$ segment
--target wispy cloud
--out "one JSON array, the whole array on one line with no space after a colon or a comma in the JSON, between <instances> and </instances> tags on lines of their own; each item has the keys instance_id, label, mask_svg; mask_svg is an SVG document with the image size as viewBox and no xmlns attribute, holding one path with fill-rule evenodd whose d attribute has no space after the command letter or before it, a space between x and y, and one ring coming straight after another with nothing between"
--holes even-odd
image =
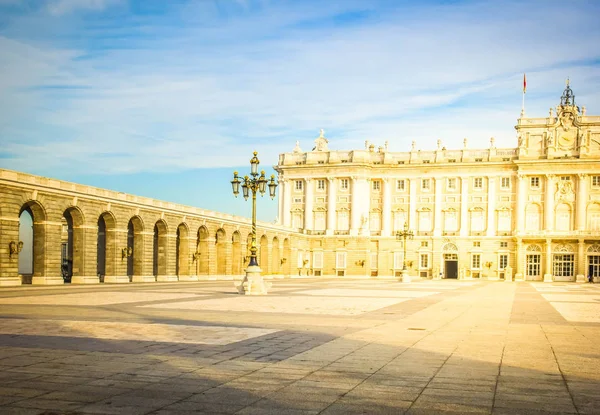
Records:
<instances>
[{"instance_id":1,"label":"wispy cloud","mask_svg":"<svg viewBox=\"0 0 600 415\"><path fill-rule=\"evenodd\" d=\"M0 39L0 91L7 99L0 103L0 140L14 158L0 160L5 166L22 169L28 164L48 172L65 167L111 173L168 170L246 164L249 152L257 148L266 160L276 161L278 152L291 151L297 139L305 149L311 149L319 128L326 128L332 149L362 148L365 138L381 144L387 139L393 151L407 151L413 139L423 148L433 148L438 138L449 148L462 147L462 137L469 137L470 147L487 147L493 135L497 146L515 146L513 125L520 111L522 72L528 72L527 112L544 116L561 94L566 76L570 76L578 98L591 112L600 111L599 30L595 20L599 7L590 2L573 2L568 8L561 2L461 2L449 4L347 1L341 2L192 1L180 3L139 2L112 12L102 11L115 2L91 1L56 1L27 15L15 16ZM575 23L558 30L545 22L559 20ZM55 22L46 22L50 12Z\"/></svg>"}]
</instances>

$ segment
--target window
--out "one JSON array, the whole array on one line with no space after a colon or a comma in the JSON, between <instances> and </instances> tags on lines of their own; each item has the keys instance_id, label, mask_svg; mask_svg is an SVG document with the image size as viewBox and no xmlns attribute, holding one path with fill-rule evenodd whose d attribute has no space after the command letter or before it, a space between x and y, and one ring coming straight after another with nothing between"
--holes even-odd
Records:
<instances>
[{"instance_id":1,"label":"window","mask_svg":"<svg viewBox=\"0 0 600 415\"><path fill-rule=\"evenodd\" d=\"M349 212L346 210L342 210L337 212L337 230L349 230Z\"/></svg>"},{"instance_id":2,"label":"window","mask_svg":"<svg viewBox=\"0 0 600 415\"><path fill-rule=\"evenodd\" d=\"M378 269L378 253L376 252L371 252L370 255L370 268L375 270Z\"/></svg>"},{"instance_id":3,"label":"window","mask_svg":"<svg viewBox=\"0 0 600 415\"><path fill-rule=\"evenodd\" d=\"M554 254L553 259L553 275L559 277L570 277L574 276L574 254Z\"/></svg>"},{"instance_id":4,"label":"window","mask_svg":"<svg viewBox=\"0 0 600 415\"><path fill-rule=\"evenodd\" d=\"M421 241L421 247L428 247L428 241Z\"/></svg>"},{"instance_id":5,"label":"window","mask_svg":"<svg viewBox=\"0 0 600 415\"><path fill-rule=\"evenodd\" d=\"M499 231L509 232L511 229L511 211L507 209L503 209L503 210L498 211L498 224L497 226Z\"/></svg>"},{"instance_id":6,"label":"window","mask_svg":"<svg viewBox=\"0 0 600 415\"><path fill-rule=\"evenodd\" d=\"M296 180L295 183L295 190L298 191L302 191L303 189L303 181L299 180Z\"/></svg>"},{"instance_id":7,"label":"window","mask_svg":"<svg viewBox=\"0 0 600 415\"><path fill-rule=\"evenodd\" d=\"M479 208L477 208L471 211L471 231L478 232L480 232L484 230L485 226L484 213L483 209Z\"/></svg>"},{"instance_id":8,"label":"window","mask_svg":"<svg viewBox=\"0 0 600 415\"><path fill-rule=\"evenodd\" d=\"M454 210L449 210L444 212L444 230L449 232L456 231L458 228L457 216L457 212Z\"/></svg>"},{"instance_id":9,"label":"window","mask_svg":"<svg viewBox=\"0 0 600 415\"><path fill-rule=\"evenodd\" d=\"M349 186L349 180L347 179L340 179L340 189L343 190L348 190Z\"/></svg>"},{"instance_id":10,"label":"window","mask_svg":"<svg viewBox=\"0 0 600 415\"><path fill-rule=\"evenodd\" d=\"M482 189L483 187L483 179L480 177L476 177L478 178L474 178L474 188L477 189Z\"/></svg>"},{"instance_id":11,"label":"window","mask_svg":"<svg viewBox=\"0 0 600 415\"><path fill-rule=\"evenodd\" d=\"M326 229L326 212L324 211L315 211L314 214L314 230L318 231L322 231Z\"/></svg>"},{"instance_id":12,"label":"window","mask_svg":"<svg viewBox=\"0 0 600 415\"><path fill-rule=\"evenodd\" d=\"M508 246L508 242L504 241L501 241L500 244L500 248L507 248Z\"/></svg>"},{"instance_id":13,"label":"window","mask_svg":"<svg viewBox=\"0 0 600 415\"><path fill-rule=\"evenodd\" d=\"M399 251L401 252L394 252L393 263L393 268L396 269L402 269L403 267L403 252Z\"/></svg>"},{"instance_id":14,"label":"window","mask_svg":"<svg viewBox=\"0 0 600 415\"><path fill-rule=\"evenodd\" d=\"M404 191L405 189L405 180L397 180L397 191Z\"/></svg>"},{"instance_id":15,"label":"window","mask_svg":"<svg viewBox=\"0 0 600 415\"><path fill-rule=\"evenodd\" d=\"M456 190L456 178L448 178L447 181L447 189L450 190Z\"/></svg>"},{"instance_id":16,"label":"window","mask_svg":"<svg viewBox=\"0 0 600 415\"><path fill-rule=\"evenodd\" d=\"M321 190L321 191L325 189L325 180L323 179L318 179L317 182L317 190Z\"/></svg>"},{"instance_id":17,"label":"window","mask_svg":"<svg viewBox=\"0 0 600 415\"><path fill-rule=\"evenodd\" d=\"M381 213L379 212L371 212L370 215L370 219L369 224L371 232L372 231L380 231L381 229Z\"/></svg>"},{"instance_id":18,"label":"window","mask_svg":"<svg viewBox=\"0 0 600 415\"><path fill-rule=\"evenodd\" d=\"M483 158L475 158L475 162L482 162L483 160Z\"/></svg>"},{"instance_id":19,"label":"window","mask_svg":"<svg viewBox=\"0 0 600 415\"><path fill-rule=\"evenodd\" d=\"M587 218L588 222L587 226L588 230L595 231L600 231L600 204L594 203L588 207L588 213Z\"/></svg>"},{"instance_id":20,"label":"window","mask_svg":"<svg viewBox=\"0 0 600 415\"><path fill-rule=\"evenodd\" d=\"M429 267L428 260L429 257L428 254L420 254L420 268L425 268L425 269Z\"/></svg>"},{"instance_id":21,"label":"window","mask_svg":"<svg viewBox=\"0 0 600 415\"><path fill-rule=\"evenodd\" d=\"M501 188L504 189L510 189L510 177L502 177L501 180Z\"/></svg>"},{"instance_id":22,"label":"window","mask_svg":"<svg viewBox=\"0 0 600 415\"><path fill-rule=\"evenodd\" d=\"M528 279L533 279L541 275L541 254L529 254L526 258L526 270Z\"/></svg>"},{"instance_id":23,"label":"window","mask_svg":"<svg viewBox=\"0 0 600 415\"><path fill-rule=\"evenodd\" d=\"M456 163L456 159L448 159L448 162L451 163Z\"/></svg>"},{"instance_id":24,"label":"window","mask_svg":"<svg viewBox=\"0 0 600 415\"><path fill-rule=\"evenodd\" d=\"M424 165L425 164L429 164L430 162L430 160L423 160Z\"/></svg>"},{"instance_id":25,"label":"window","mask_svg":"<svg viewBox=\"0 0 600 415\"><path fill-rule=\"evenodd\" d=\"M397 211L393 213L394 232L395 231L397 231L402 230L406 221L406 216L404 211Z\"/></svg>"},{"instance_id":26,"label":"window","mask_svg":"<svg viewBox=\"0 0 600 415\"><path fill-rule=\"evenodd\" d=\"M419 231L428 232L426 231L431 231L431 212L427 210L426 211L422 211L418 212L419 218Z\"/></svg>"},{"instance_id":27,"label":"window","mask_svg":"<svg viewBox=\"0 0 600 415\"><path fill-rule=\"evenodd\" d=\"M500 270L504 270L508 265L508 254L500 254L499 256L498 263L498 267Z\"/></svg>"},{"instance_id":28,"label":"window","mask_svg":"<svg viewBox=\"0 0 600 415\"><path fill-rule=\"evenodd\" d=\"M473 247L481 247L481 245L480 241L474 241L473 243Z\"/></svg>"},{"instance_id":29,"label":"window","mask_svg":"<svg viewBox=\"0 0 600 415\"><path fill-rule=\"evenodd\" d=\"M336 268L341 269L345 269L346 267L346 252L337 252L336 255Z\"/></svg>"},{"instance_id":30,"label":"window","mask_svg":"<svg viewBox=\"0 0 600 415\"><path fill-rule=\"evenodd\" d=\"M540 219L541 213L540 207L536 204L529 204L526 209L526 231L540 231Z\"/></svg>"},{"instance_id":31,"label":"window","mask_svg":"<svg viewBox=\"0 0 600 415\"><path fill-rule=\"evenodd\" d=\"M593 188L594 187L600 187L600 176L593 176L591 178Z\"/></svg>"},{"instance_id":32,"label":"window","mask_svg":"<svg viewBox=\"0 0 600 415\"><path fill-rule=\"evenodd\" d=\"M571 227L571 210L570 206L564 203L560 203L556 208L555 213L555 229L558 231L569 231Z\"/></svg>"},{"instance_id":33,"label":"window","mask_svg":"<svg viewBox=\"0 0 600 415\"><path fill-rule=\"evenodd\" d=\"M480 269L481 267L481 254L472 254L472 269Z\"/></svg>"},{"instance_id":34,"label":"window","mask_svg":"<svg viewBox=\"0 0 600 415\"><path fill-rule=\"evenodd\" d=\"M430 190L430 179L422 179L421 186L422 190L426 191Z\"/></svg>"},{"instance_id":35,"label":"window","mask_svg":"<svg viewBox=\"0 0 600 415\"><path fill-rule=\"evenodd\" d=\"M313 253L313 268L319 269L323 268L323 252L321 251L316 251L314 252Z\"/></svg>"},{"instance_id":36,"label":"window","mask_svg":"<svg viewBox=\"0 0 600 415\"><path fill-rule=\"evenodd\" d=\"M560 179L562 181L570 181L570 176L561 176Z\"/></svg>"},{"instance_id":37,"label":"window","mask_svg":"<svg viewBox=\"0 0 600 415\"><path fill-rule=\"evenodd\" d=\"M302 212L294 212L292 218L292 226L295 228L303 228L303 216Z\"/></svg>"},{"instance_id":38,"label":"window","mask_svg":"<svg viewBox=\"0 0 600 415\"><path fill-rule=\"evenodd\" d=\"M539 177L531 177L530 180L530 187L535 188L539 188L540 184L540 180Z\"/></svg>"},{"instance_id":39,"label":"window","mask_svg":"<svg viewBox=\"0 0 600 415\"><path fill-rule=\"evenodd\" d=\"M381 187L381 182L377 180L373 180L375 181L372 181L372 187L373 191L380 191Z\"/></svg>"}]
</instances>

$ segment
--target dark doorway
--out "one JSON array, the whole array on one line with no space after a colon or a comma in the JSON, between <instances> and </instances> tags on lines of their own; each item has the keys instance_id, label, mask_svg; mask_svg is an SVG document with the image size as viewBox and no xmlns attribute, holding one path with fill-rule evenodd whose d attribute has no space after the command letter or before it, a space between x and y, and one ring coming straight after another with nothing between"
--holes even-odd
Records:
<instances>
[{"instance_id":1,"label":"dark doorway","mask_svg":"<svg viewBox=\"0 0 600 415\"><path fill-rule=\"evenodd\" d=\"M458 277L458 261L456 260L445 260L445 274L444 274L446 278L450 278L457 279Z\"/></svg>"}]
</instances>

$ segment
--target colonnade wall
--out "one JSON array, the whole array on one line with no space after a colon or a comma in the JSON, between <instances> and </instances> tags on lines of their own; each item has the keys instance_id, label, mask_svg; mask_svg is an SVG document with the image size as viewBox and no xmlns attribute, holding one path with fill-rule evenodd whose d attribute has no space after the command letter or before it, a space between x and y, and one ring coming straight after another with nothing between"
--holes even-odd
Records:
<instances>
[{"instance_id":1,"label":"colonnade wall","mask_svg":"<svg viewBox=\"0 0 600 415\"><path fill-rule=\"evenodd\" d=\"M249 260L251 237L251 224L250 219L152 199L8 170L0 169L0 285L18 285L24 283L45 284L113 282L188 281L214 278L241 277ZM264 274L284 276L292 273L290 265L297 262L298 247L307 246L306 236L293 232L281 226L262 222L257 222L257 243L259 263ZM23 222L21 218L25 213L31 217L30 238L23 239Z\"/></svg>"}]
</instances>

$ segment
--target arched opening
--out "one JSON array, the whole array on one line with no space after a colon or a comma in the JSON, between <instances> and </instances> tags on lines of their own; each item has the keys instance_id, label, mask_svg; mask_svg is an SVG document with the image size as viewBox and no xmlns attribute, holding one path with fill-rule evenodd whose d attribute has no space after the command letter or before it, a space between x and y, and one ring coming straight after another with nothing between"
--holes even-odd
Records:
<instances>
[{"instance_id":1,"label":"arched opening","mask_svg":"<svg viewBox=\"0 0 600 415\"><path fill-rule=\"evenodd\" d=\"M182 223L178 226L177 230L176 243L176 275L181 276L186 276L190 275L190 270L188 258L189 253L188 234L189 234L188 229L186 225Z\"/></svg>"},{"instance_id":2,"label":"arched opening","mask_svg":"<svg viewBox=\"0 0 600 415\"><path fill-rule=\"evenodd\" d=\"M99 216L98 223L97 250L97 272L100 282L104 282L106 276L116 276L116 263L115 263L117 254L116 237L116 222L114 216L108 212L104 212Z\"/></svg>"},{"instance_id":3,"label":"arched opening","mask_svg":"<svg viewBox=\"0 0 600 415\"><path fill-rule=\"evenodd\" d=\"M282 257L283 265L283 272L285 275L289 275L290 273L291 259L291 250L289 238L285 238L283 244L283 259Z\"/></svg>"},{"instance_id":4,"label":"arched opening","mask_svg":"<svg viewBox=\"0 0 600 415\"><path fill-rule=\"evenodd\" d=\"M241 242L240 243L241 238L240 233L237 231L235 231L232 236L232 274L237 275L242 274L242 263Z\"/></svg>"},{"instance_id":5,"label":"arched opening","mask_svg":"<svg viewBox=\"0 0 600 415\"><path fill-rule=\"evenodd\" d=\"M131 218L128 224L127 247L126 256L127 254L127 273L131 281L133 276L141 276L143 271L144 250L143 237L142 233L144 229L142 219L136 216Z\"/></svg>"},{"instance_id":6,"label":"arched opening","mask_svg":"<svg viewBox=\"0 0 600 415\"><path fill-rule=\"evenodd\" d=\"M227 271L227 262L228 258L227 253L226 238L226 234L223 229L219 229L216 233L215 237L217 261L217 275L226 275Z\"/></svg>"},{"instance_id":7,"label":"arched opening","mask_svg":"<svg viewBox=\"0 0 600 415\"><path fill-rule=\"evenodd\" d=\"M281 265L280 258L280 254L279 241L277 237L273 237L272 248L272 262L271 273L274 274L280 274L280 269Z\"/></svg>"},{"instance_id":8,"label":"arched opening","mask_svg":"<svg viewBox=\"0 0 600 415\"><path fill-rule=\"evenodd\" d=\"M165 222L161 220L155 222L153 240L153 274L155 277L167 275L167 227Z\"/></svg>"},{"instance_id":9,"label":"arched opening","mask_svg":"<svg viewBox=\"0 0 600 415\"><path fill-rule=\"evenodd\" d=\"M268 240L266 235L263 235L260 239L260 259L259 266L261 267L262 273L263 274L268 274L269 272L268 251Z\"/></svg>"},{"instance_id":10,"label":"arched opening","mask_svg":"<svg viewBox=\"0 0 600 415\"><path fill-rule=\"evenodd\" d=\"M34 239L33 214L28 206L21 210L19 218L19 233L18 242L22 244L18 259L18 272L22 277L22 283L31 283L33 274L34 266L33 257L34 259Z\"/></svg>"},{"instance_id":11,"label":"arched opening","mask_svg":"<svg viewBox=\"0 0 600 415\"><path fill-rule=\"evenodd\" d=\"M197 261L196 259L197 267L197 275L208 275L209 273L208 243L208 238L209 234L206 227L203 226L199 228L197 238Z\"/></svg>"},{"instance_id":12,"label":"arched opening","mask_svg":"<svg viewBox=\"0 0 600 415\"><path fill-rule=\"evenodd\" d=\"M71 282L73 277L83 276L84 268L84 233L83 225L84 221L83 215L79 209L72 207L64 211L63 216L67 229L63 229L61 241L61 270L64 282Z\"/></svg>"},{"instance_id":13,"label":"arched opening","mask_svg":"<svg viewBox=\"0 0 600 415\"><path fill-rule=\"evenodd\" d=\"M38 202L34 201L30 201L23 205L19 213L19 241L23 242L22 248L19 254L19 273L23 276L22 283L36 283L36 278L44 279L47 275L46 262L46 215L44 210ZM58 276L60 271L57 266L56 272Z\"/></svg>"}]
</instances>

